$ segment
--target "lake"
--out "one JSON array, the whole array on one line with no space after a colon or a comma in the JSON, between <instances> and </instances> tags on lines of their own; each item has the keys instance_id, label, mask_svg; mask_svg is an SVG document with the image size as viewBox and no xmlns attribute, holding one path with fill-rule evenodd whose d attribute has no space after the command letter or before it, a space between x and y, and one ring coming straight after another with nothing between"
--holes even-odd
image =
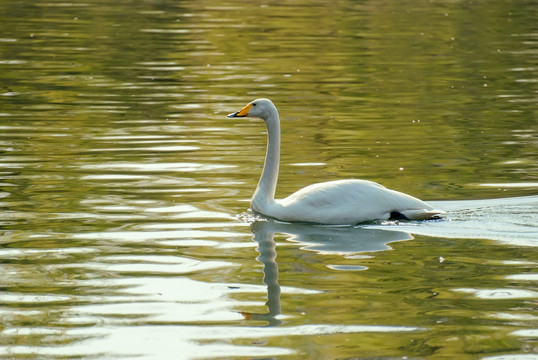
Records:
<instances>
[{"instance_id":1,"label":"lake","mask_svg":"<svg viewBox=\"0 0 538 360\"><path fill-rule=\"evenodd\" d=\"M538 226L538 34L536 1L263 1L137 1L31 2L8 0L0 3L0 355L7 359L445 359L525 360L538 358ZM280 111L282 131L281 162L277 197L283 197L311 183L358 177L416 196L447 212L442 219L430 221L380 221L341 227L283 223L254 215L247 210L263 166L267 138L263 120L225 117L259 96L272 99Z\"/></svg>"}]
</instances>

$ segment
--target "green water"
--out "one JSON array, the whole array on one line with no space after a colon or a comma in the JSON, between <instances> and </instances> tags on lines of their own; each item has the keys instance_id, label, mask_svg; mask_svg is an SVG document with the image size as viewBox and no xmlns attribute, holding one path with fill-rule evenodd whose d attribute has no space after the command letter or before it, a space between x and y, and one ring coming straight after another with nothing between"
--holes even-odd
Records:
<instances>
[{"instance_id":1,"label":"green water","mask_svg":"<svg viewBox=\"0 0 538 360\"><path fill-rule=\"evenodd\" d=\"M34 2L0 1L0 358L13 359L147 358L152 359L380 359L534 359L538 356L537 299L538 193L537 140L538 4L534 1L294 1L272 2L223 1L136 1ZM246 212L262 168L266 142L264 124L257 119L226 119L226 115L258 97L269 97L278 106L282 122L282 150L278 198L311 183L346 178L366 178L426 200L447 211L446 219L431 222L375 223L349 229L266 222Z\"/></svg>"}]
</instances>

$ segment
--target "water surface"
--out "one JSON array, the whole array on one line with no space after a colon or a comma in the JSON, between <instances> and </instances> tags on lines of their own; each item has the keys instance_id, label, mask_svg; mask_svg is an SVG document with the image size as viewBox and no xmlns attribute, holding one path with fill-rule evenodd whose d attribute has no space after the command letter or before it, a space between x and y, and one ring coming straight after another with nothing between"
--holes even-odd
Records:
<instances>
[{"instance_id":1,"label":"water surface","mask_svg":"<svg viewBox=\"0 0 538 360\"><path fill-rule=\"evenodd\" d=\"M0 6L0 356L10 359L131 358L232 358L318 359L383 358L534 359L537 355L537 208L537 4L532 1L463 2L443 1L426 2L310 1L265 2L217 1L102 2L93 0L79 3L3 1ZM282 197L310 183L345 178L363 178L417 196L447 211L445 219L428 222L378 222L346 228L278 223L254 217L246 209L262 169L266 138L262 121L224 117L256 97L270 97L278 107L282 118L282 165L277 195Z\"/></svg>"}]
</instances>

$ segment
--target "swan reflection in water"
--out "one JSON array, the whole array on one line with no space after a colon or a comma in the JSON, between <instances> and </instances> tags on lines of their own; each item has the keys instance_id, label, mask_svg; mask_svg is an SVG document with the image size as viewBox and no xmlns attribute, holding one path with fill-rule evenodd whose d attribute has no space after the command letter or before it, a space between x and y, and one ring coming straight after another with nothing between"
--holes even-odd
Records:
<instances>
[{"instance_id":1,"label":"swan reflection in water","mask_svg":"<svg viewBox=\"0 0 538 360\"><path fill-rule=\"evenodd\" d=\"M268 309L268 313L257 313L241 312L246 320L260 320L267 321L267 326L277 326L282 322L278 317L281 313L281 306L280 299L281 291L278 279L279 274L277 261L276 244L274 240L275 233L280 233L288 235L288 240L301 244L301 250L315 251L320 254L339 254L349 257L361 253L377 252L392 249L386 244L393 242L413 239L412 235L406 232L371 229L356 227L333 227L302 224L283 223L266 220L259 220L251 223L251 230L253 234L253 240L258 243L257 250L259 254L257 258L263 265L263 281L267 288L268 293L266 305Z\"/></svg>"}]
</instances>

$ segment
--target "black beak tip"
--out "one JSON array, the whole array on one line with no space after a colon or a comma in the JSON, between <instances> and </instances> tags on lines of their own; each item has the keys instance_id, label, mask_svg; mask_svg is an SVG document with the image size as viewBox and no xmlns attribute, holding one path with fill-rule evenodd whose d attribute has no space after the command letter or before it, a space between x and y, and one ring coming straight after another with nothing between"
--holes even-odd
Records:
<instances>
[{"instance_id":1,"label":"black beak tip","mask_svg":"<svg viewBox=\"0 0 538 360\"><path fill-rule=\"evenodd\" d=\"M239 112L232 113L228 115L227 114L227 118L234 118L241 117L245 117L248 115L238 115L240 111L237 111Z\"/></svg>"}]
</instances>

